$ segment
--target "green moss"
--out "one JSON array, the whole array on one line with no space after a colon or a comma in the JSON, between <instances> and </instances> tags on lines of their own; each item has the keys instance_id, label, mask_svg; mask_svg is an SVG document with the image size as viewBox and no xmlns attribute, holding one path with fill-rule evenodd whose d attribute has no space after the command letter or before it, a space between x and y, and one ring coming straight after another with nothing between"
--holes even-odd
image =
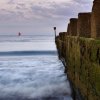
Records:
<instances>
[{"instance_id":1,"label":"green moss","mask_svg":"<svg viewBox=\"0 0 100 100\"><path fill-rule=\"evenodd\" d=\"M86 98L88 95L88 91L89 93L91 90L91 94L89 98L95 98L92 100L95 100L96 96L98 99L100 95L100 40L98 40L91 38L78 37L72 36L66 36L64 39L64 41L67 41L63 44L62 43L57 37L57 44L56 42L58 50L58 51L62 52L61 55L63 54L64 55L65 53L64 59L65 57L68 67L67 66L68 71L68 75L75 86L80 89L80 92L84 94L83 95L85 94ZM67 45L66 46L65 48L65 46L63 45ZM63 48L64 46L64 48L65 49L61 49ZM87 93L85 93L86 91Z\"/></svg>"}]
</instances>

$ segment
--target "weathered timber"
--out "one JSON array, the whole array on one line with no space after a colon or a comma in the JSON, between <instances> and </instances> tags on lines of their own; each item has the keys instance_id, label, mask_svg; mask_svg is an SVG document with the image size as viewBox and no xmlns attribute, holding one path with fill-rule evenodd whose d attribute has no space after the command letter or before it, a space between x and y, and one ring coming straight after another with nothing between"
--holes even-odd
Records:
<instances>
[{"instance_id":1,"label":"weathered timber","mask_svg":"<svg viewBox=\"0 0 100 100\"><path fill-rule=\"evenodd\" d=\"M77 19L70 19L70 23L68 25L67 31L67 35L63 32L60 33L59 36L56 37L56 44L58 52L59 58L64 60L65 66L65 72L66 72L74 90L73 100L100 100L100 0L94 0L93 8L92 9L92 13L79 13L78 18L78 21L76 21ZM77 22L77 26L76 24Z\"/></svg>"},{"instance_id":2,"label":"weathered timber","mask_svg":"<svg viewBox=\"0 0 100 100\"><path fill-rule=\"evenodd\" d=\"M70 35L70 23L68 23L67 32L68 35Z\"/></svg>"},{"instance_id":3,"label":"weathered timber","mask_svg":"<svg viewBox=\"0 0 100 100\"><path fill-rule=\"evenodd\" d=\"M69 35L74 36L78 35L77 34L77 18L72 18L71 17L70 22Z\"/></svg>"},{"instance_id":4,"label":"weathered timber","mask_svg":"<svg viewBox=\"0 0 100 100\"><path fill-rule=\"evenodd\" d=\"M79 13L78 15L78 19L77 30L78 36L83 37L89 37L87 38L91 37L91 13Z\"/></svg>"},{"instance_id":5,"label":"weathered timber","mask_svg":"<svg viewBox=\"0 0 100 100\"><path fill-rule=\"evenodd\" d=\"M92 15L91 22L92 20L91 27L91 37L94 38L100 38L100 0L94 0L94 2L92 10Z\"/></svg>"},{"instance_id":6,"label":"weathered timber","mask_svg":"<svg viewBox=\"0 0 100 100\"><path fill-rule=\"evenodd\" d=\"M66 36L64 40L60 40L59 36L56 43L57 47L57 48L59 52L59 57L64 59L66 64L65 65L67 64L67 66L65 66L66 71L71 82L72 83L75 90L78 90L78 94L79 92L81 96L81 100L99 100L100 98L100 40L98 40L80 37Z\"/></svg>"}]
</instances>

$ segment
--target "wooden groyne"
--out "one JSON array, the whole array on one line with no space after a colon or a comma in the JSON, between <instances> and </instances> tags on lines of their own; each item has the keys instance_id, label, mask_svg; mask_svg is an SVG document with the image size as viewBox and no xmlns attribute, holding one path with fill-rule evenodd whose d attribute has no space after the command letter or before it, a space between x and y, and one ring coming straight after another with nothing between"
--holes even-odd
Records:
<instances>
[{"instance_id":1,"label":"wooden groyne","mask_svg":"<svg viewBox=\"0 0 100 100\"><path fill-rule=\"evenodd\" d=\"M71 18L69 23L68 25L67 32L61 32L60 31L59 36L56 37L56 44L58 52L59 58L64 61L63 62L65 65L65 72L67 72L68 77L71 83L74 90L74 99L76 100L77 96L79 100L100 100L100 0L94 0L93 9L92 7L92 12L84 13L79 13L78 18Z\"/></svg>"}]
</instances>

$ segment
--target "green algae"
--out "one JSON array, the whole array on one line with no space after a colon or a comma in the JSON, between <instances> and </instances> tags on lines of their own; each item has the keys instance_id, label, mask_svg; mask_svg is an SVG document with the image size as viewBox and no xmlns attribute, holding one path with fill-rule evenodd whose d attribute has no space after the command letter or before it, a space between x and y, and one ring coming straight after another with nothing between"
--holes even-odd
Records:
<instances>
[{"instance_id":1,"label":"green algae","mask_svg":"<svg viewBox=\"0 0 100 100\"><path fill-rule=\"evenodd\" d=\"M61 52L60 56L62 56L65 60L68 66L67 67L68 71L67 72L70 79L73 83L75 86L75 87L80 89L81 95L82 93L85 98L86 96L85 100L87 100L87 96L88 98L88 100L100 100L97 98L100 98L100 40L97 40L92 38L88 38L73 36L64 36L66 37L61 40L64 41L64 45L60 40L59 42L57 41L58 50ZM60 45L59 47L58 45L59 43ZM59 40L59 38L57 39Z\"/></svg>"}]
</instances>

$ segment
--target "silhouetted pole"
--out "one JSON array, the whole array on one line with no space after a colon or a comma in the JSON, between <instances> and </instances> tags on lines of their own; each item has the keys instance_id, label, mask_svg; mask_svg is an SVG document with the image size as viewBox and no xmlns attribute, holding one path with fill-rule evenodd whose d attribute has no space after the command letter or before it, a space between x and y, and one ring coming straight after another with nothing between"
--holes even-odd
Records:
<instances>
[{"instance_id":1,"label":"silhouetted pole","mask_svg":"<svg viewBox=\"0 0 100 100\"><path fill-rule=\"evenodd\" d=\"M56 40L56 27L54 27L55 38Z\"/></svg>"}]
</instances>

